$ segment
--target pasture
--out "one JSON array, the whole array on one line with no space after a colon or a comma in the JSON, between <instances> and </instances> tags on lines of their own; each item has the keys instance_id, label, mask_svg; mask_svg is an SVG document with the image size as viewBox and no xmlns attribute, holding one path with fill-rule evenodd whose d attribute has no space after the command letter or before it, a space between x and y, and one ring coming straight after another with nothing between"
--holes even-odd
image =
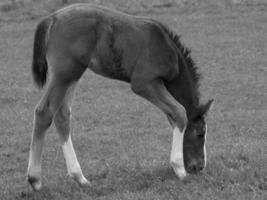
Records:
<instances>
[{"instance_id":1,"label":"pasture","mask_svg":"<svg viewBox=\"0 0 267 200\"><path fill-rule=\"evenodd\" d=\"M84 174L92 183L91 187L81 188L68 176L57 133L53 125L48 131L43 157L43 189L39 192L34 193L26 181L26 177L34 108L43 93L33 85L31 74L32 45L35 28L41 17L62 6L59 0L34 1L30 0L14 1L4 0L0 5L0 173L0 199L48 199L94 199L135 200L196 199L200 200L215 199L253 199L262 200L267 199L267 48L267 4L265 0L244 1L240 0L204 0L172 1L154 0L143 1L117 0L89 1L102 4L133 14L150 16L163 22L180 35L184 44L192 50L192 55L202 75L201 86L201 94L203 102L214 97L215 105L207 119L208 126L207 145L207 168L197 175L189 175L183 182L176 177L169 163L172 133L171 128L162 112L148 102L132 93L128 85L118 81L103 78L88 70L82 78L77 89L73 106L72 135L74 146Z\"/></svg>"}]
</instances>

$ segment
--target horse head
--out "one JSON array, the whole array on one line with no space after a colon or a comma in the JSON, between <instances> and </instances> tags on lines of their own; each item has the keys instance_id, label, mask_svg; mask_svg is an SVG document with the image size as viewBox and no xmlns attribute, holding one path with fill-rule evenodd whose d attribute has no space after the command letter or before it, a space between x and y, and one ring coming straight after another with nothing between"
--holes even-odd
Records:
<instances>
[{"instance_id":1,"label":"horse head","mask_svg":"<svg viewBox=\"0 0 267 200\"><path fill-rule=\"evenodd\" d=\"M206 164L206 146L205 146L207 131L207 125L205 119L209 111L212 108L214 100L210 100L205 104L201 105L197 108L195 113L188 120L188 124L186 129L185 132L183 144L184 159L185 167L186 171L190 173L195 173L200 171L204 169Z\"/></svg>"}]
</instances>

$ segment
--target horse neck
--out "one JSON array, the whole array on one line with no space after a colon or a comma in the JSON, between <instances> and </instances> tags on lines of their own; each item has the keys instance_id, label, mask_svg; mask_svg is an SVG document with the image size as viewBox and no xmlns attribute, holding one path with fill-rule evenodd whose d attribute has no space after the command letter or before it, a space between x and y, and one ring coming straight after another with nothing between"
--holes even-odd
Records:
<instances>
[{"instance_id":1,"label":"horse neck","mask_svg":"<svg viewBox=\"0 0 267 200\"><path fill-rule=\"evenodd\" d=\"M183 80L178 88L178 90L184 91L181 97L183 100L185 109L186 109L188 118L189 117L192 116L195 112L196 108L199 103L198 95L197 86L192 77L190 74L189 69L186 67L185 66L181 74L181 79Z\"/></svg>"},{"instance_id":2,"label":"horse neck","mask_svg":"<svg viewBox=\"0 0 267 200\"><path fill-rule=\"evenodd\" d=\"M176 100L184 106L186 110L188 119L189 118L194 114L199 103L198 95L197 86L193 79L192 74L190 74L188 67L185 62L179 62L179 67L180 71L178 76L174 78L171 82L165 83L166 86L168 90Z\"/></svg>"}]
</instances>

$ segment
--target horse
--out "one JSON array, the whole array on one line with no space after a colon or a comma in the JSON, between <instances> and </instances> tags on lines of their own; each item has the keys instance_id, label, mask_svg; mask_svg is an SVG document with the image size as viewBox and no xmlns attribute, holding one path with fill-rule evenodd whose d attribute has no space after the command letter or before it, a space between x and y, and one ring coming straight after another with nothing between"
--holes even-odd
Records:
<instances>
[{"instance_id":1,"label":"horse","mask_svg":"<svg viewBox=\"0 0 267 200\"><path fill-rule=\"evenodd\" d=\"M58 10L42 19L35 30L33 49L32 73L34 81L39 88L43 88L47 82L44 94L34 110L34 122L32 134L27 175L27 179L34 191L40 190L42 185L41 180L41 160L45 134L53 121L58 132L67 168L68 174L82 186L90 185L89 181L84 177L73 146L70 132L71 106L75 88L83 74L88 68L94 72L105 77L129 83L132 91L136 94L152 103L164 113L173 129L173 137L170 156L170 164L178 178L184 179L188 173L196 173L204 169L206 162L206 148L205 144L207 128L205 120L208 112L213 104L213 99L201 104L199 98L199 83L200 75L190 55L190 50L182 44L178 35L174 33L164 24L154 19L148 17L134 16L104 7L90 4L74 4Z\"/></svg>"}]
</instances>

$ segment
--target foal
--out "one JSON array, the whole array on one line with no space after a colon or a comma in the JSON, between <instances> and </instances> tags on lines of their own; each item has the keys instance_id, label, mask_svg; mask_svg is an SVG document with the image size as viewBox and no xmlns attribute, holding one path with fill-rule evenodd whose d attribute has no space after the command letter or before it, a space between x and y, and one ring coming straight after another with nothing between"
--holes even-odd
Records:
<instances>
[{"instance_id":1,"label":"foal","mask_svg":"<svg viewBox=\"0 0 267 200\"><path fill-rule=\"evenodd\" d=\"M39 190L41 186L41 158L45 134L53 120L59 134L68 172L80 185L90 184L83 174L75 153L71 139L70 130L71 107L74 90L84 71L88 68L96 73L106 77L123 81L130 83L133 92L149 101L165 113L173 129L173 139L170 157L171 166L178 177L182 179L186 176L186 172L196 172L202 170L205 166L206 157L205 152L205 146L206 124L204 118L212 104L212 100L202 106L199 102L198 79L197 70L190 56L190 52L180 43L179 38L163 25L156 21L148 18L131 16L103 7L87 4L76 4L57 11L41 21L36 29L34 41L32 71L34 80L40 88L46 84L48 69L50 76L44 95L35 109L34 122L28 168L28 181L35 190Z\"/></svg>"}]
</instances>

